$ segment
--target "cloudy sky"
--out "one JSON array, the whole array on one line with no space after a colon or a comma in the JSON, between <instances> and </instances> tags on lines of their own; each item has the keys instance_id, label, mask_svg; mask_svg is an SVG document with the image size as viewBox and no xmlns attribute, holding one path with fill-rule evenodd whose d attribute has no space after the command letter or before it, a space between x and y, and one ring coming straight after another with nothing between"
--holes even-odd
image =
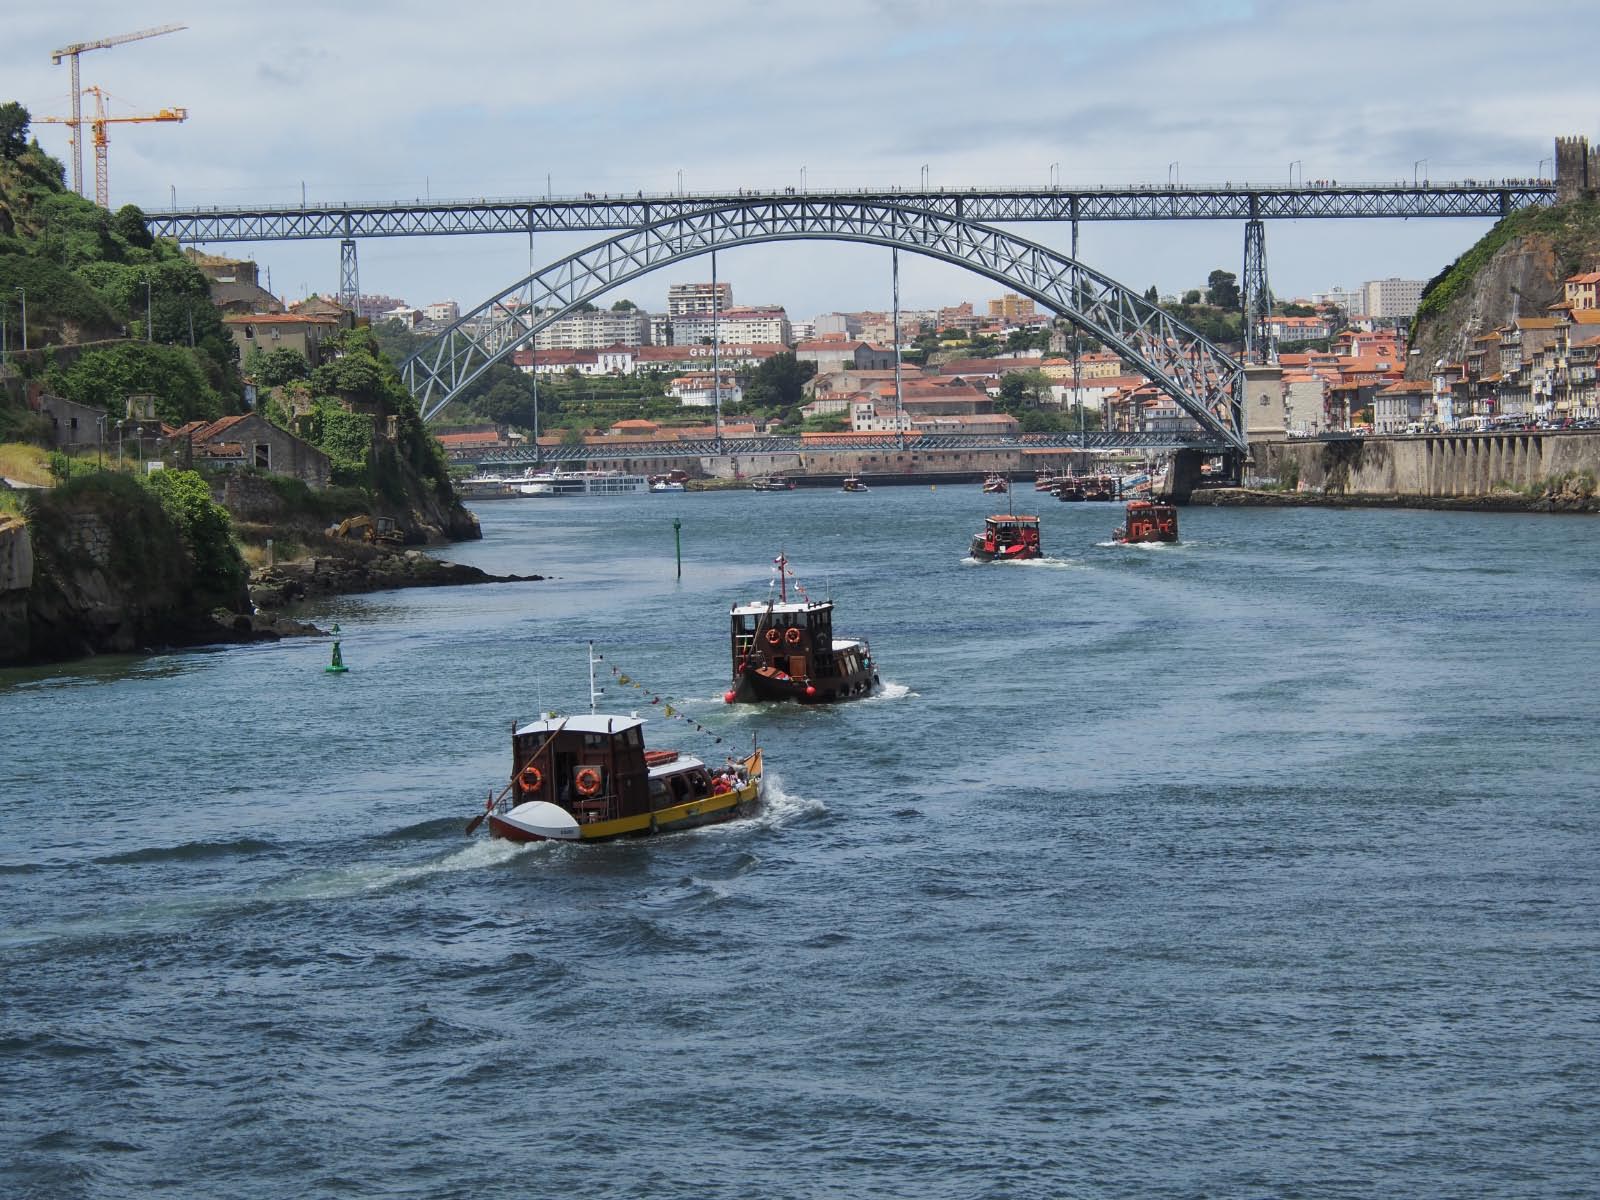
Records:
<instances>
[{"instance_id":1,"label":"cloudy sky","mask_svg":"<svg viewBox=\"0 0 1600 1200\"><path fill-rule=\"evenodd\" d=\"M82 55L82 82L106 89L114 115L186 106L187 123L112 126L109 149L111 205L194 206L311 202L676 190L776 189L805 182L810 189L898 186L991 186L1230 182L1443 180L1535 176L1559 134L1599 136L1600 90L1592 64L1596 0L1541 0L1534 21L1485 0L1114 0L611 0L601 3L474 4L284 0L274 3L71 0L61 5L9 5L0 46L0 100L18 99L36 116L70 112L68 67L50 65L52 49L172 22L181 32ZM1268 222L1269 278L1281 297L1386 277L1429 278L1489 227L1485 220ZM797 320L835 309L887 308L891 293L887 250L806 243L746 248L718 255L740 303L782 303ZM362 289L423 303L452 297L469 308L529 272L526 237L364 240L359 248ZM1243 229L1235 223L1082 224L1083 260L1131 286L1173 292L1200 285L1213 267L1241 271ZM259 260L288 299L338 289L336 242L207 247ZM950 267L902 255L902 305L924 307L998 295L995 284ZM709 277L709 267L690 263L631 284L626 293L645 308L662 308L668 282ZM531 252L538 267L596 236L539 235ZM1019 225L1017 234L1066 249L1066 226ZM66 161L66 128L36 124L40 142Z\"/></svg>"}]
</instances>

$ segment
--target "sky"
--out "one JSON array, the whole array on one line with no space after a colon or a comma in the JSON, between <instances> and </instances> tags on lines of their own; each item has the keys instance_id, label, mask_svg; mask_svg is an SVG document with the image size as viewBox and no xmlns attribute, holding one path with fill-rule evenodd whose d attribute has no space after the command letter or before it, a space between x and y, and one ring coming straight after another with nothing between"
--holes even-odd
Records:
<instances>
[{"instance_id":1,"label":"sky","mask_svg":"<svg viewBox=\"0 0 1600 1200\"><path fill-rule=\"evenodd\" d=\"M1074 186L1327 180L1380 182L1535 177L1560 134L1600 138L1600 83L1592 65L1595 0L1542 0L1535 23L1485 0L1158 0L610 0L602 4L285 1L274 3L70 0L59 5L8 6L0 49L0 101L18 99L35 117L70 113L69 67L50 63L53 49L161 25L185 24L183 31L81 55L82 84L103 87L113 116L185 106L186 122L112 125L108 149L111 204L148 208L342 202L677 190L704 191L902 187ZM1488 230L1487 219L1267 221L1266 248L1271 289L1284 299L1388 277L1429 279ZM421 304L454 298L465 310L603 234L375 239L358 243L361 289ZM739 304L783 304L793 319L891 305L889 250L809 241L721 251L717 268ZM1242 273L1243 229L1239 222L1081 223L1080 258L1128 286L1174 294L1203 285L1213 268ZM256 259L285 299L338 291L339 245L333 242L208 244L209 252ZM998 297L1000 286L955 267L901 254L901 307L916 309ZM659 271L614 293L660 311L669 283L709 279L709 263L701 259ZM1067 251L1068 225L1012 226L1017 235ZM66 163L67 127L40 122L32 132Z\"/></svg>"}]
</instances>

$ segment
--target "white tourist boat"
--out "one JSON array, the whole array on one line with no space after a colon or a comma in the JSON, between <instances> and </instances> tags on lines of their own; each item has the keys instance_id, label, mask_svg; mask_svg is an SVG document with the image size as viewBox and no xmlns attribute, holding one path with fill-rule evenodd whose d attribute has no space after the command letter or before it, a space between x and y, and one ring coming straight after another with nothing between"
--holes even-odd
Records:
<instances>
[{"instance_id":1,"label":"white tourist boat","mask_svg":"<svg viewBox=\"0 0 1600 1200\"><path fill-rule=\"evenodd\" d=\"M648 477L614 470L540 471L531 468L516 481L519 494L528 496L623 495L648 494L651 488Z\"/></svg>"}]
</instances>

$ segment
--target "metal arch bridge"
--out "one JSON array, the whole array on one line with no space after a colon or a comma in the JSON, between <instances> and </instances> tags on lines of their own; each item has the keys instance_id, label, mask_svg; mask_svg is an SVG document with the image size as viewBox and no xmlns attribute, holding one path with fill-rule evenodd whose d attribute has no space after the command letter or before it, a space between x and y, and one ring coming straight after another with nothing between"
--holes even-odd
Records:
<instances>
[{"instance_id":1,"label":"metal arch bridge","mask_svg":"<svg viewBox=\"0 0 1600 1200\"><path fill-rule=\"evenodd\" d=\"M850 451L904 452L1062 450L1157 450L1190 449L1209 454L1225 453L1233 447L1221 439L1196 432L1163 432L1129 433L1096 431L1083 434L1044 434L1016 436L907 434L903 439L890 434L875 438L828 439L824 437L774 436L717 440L644 441L639 440L499 450L486 454L461 453L451 456L457 460L488 466L681 458L703 458L721 455L748 456Z\"/></svg>"},{"instance_id":2,"label":"metal arch bridge","mask_svg":"<svg viewBox=\"0 0 1600 1200\"><path fill-rule=\"evenodd\" d=\"M490 366L576 306L623 283L673 263L728 247L776 241L815 239L854 241L907 250L964 267L1028 296L1092 333L1174 400L1210 436L1240 453L1248 452L1243 409L1244 367L1182 322L1110 278L1059 252L990 227L901 204L797 196L762 200L743 199L720 209L697 210L611 237L536 272L480 304L401 365L401 374L427 421Z\"/></svg>"},{"instance_id":3,"label":"metal arch bridge","mask_svg":"<svg viewBox=\"0 0 1600 1200\"><path fill-rule=\"evenodd\" d=\"M154 210L144 214L151 233L186 243L354 239L358 238L622 230L740 204L796 198L816 203L891 204L919 208L951 219L983 223L1350 218L1504 217L1517 208L1553 203L1557 185L1548 179L1449 183L1270 186L1150 186L1078 188L867 189L847 192L744 191L739 193L653 194L543 198L488 198L382 203L263 206Z\"/></svg>"}]
</instances>

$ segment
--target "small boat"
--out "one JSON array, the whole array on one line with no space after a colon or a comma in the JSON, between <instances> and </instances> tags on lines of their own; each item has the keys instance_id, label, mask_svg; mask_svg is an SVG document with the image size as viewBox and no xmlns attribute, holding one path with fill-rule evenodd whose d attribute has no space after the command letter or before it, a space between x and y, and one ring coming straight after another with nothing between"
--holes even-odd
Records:
<instances>
[{"instance_id":1,"label":"small boat","mask_svg":"<svg viewBox=\"0 0 1600 1200\"><path fill-rule=\"evenodd\" d=\"M1009 484L1005 477L997 474L991 474L986 477L982 484L982 491L987 494L1007 494L1009 490Z\"/></svg>"},{"instance_id":2,"label":"small boat","mask_svg":"<svg viewBox=\"0 0 1600 1200\"><path fill-rule=\"evenodd\" d=\"M1041 492L1054 492L1060 483L1060 478L1047 472L1040 471L1036 476L1034 482L1034 490Z\"/></svg>"},{"instance_id":3,"label":"small boat","mask_svg":"<svg viewBox=\"0 0 1600 1200\"><path fill-rule=\"evenodd\" d=\"M1139 500L1128 502L1125 512L1124 524L1113 531L1113 541L1120 544L1130 544L1179 541L1176 508L1172 504Z\"/></svg>"},{"instance_id":4,"label":"small boat","mask_svg":"<svg viewBox=\"0 0 1600 1200\"><path fill-rule=\"evenodd\" d=\"M844 478L842 486L842 490L848 492L866 492L870 489L857 477L852 476Z\"/></svg>"},{"instance_id":5,"label":"small boat","mask_svg":"<svg viewBox=\"0 0 1600 1200\"><path fill-rule=\"evenodd\" d=\"M983 562L1034 559L1042 556L1039 517L1035 515L1008 514L993 514L986 518L985 529L973 537L969 551L969 556Z\"/></svg>"},{"instance_id":6,"label":"small boat","mask_svg":"<svg viewBox=\"0 0 1600 1200\"><path fill-rule=\"evenodd\" d=\"M570 716L544 715L512 730L512 780L467 827L470 833L486 814L491 835L517 842L548 840L590 842L675 831L732 819L761 800L764 753L759 749L718 766L676 750L648 750L643 743L644 721L634 716L595 713L594 658L591 648L591 712Z\"/></svg>"},{"instance_id":7,"label":"small boat","mask_svg":"<svg viewBox=\"0 0 1600 1200\"><path fill-rule=\"evenodd\" d=\"M666 480L651 483L650 489L651 493L663 493L682 492L686 491L686 485L681 482Z\"/></svg>"},{"instance_id":8,"label":"small boat","mask_svg":"<svg viewBox=\"0 0 1600 1200\"><path fill-rule=\"evenodd\" d=\"M750 486L752 490L763 491L783 491L794 490L796 486L793 482L781 476L773 476L768 478L753 480Z\"/></svg>"},{"instance_id":9,"label":"small boat","mask_svg":"<svg viewBox=\"0 0 1600 1200\"><path fill-rule=\"evenodd\" d=\"M781 552L775 560L780 584L778 598L731 607L732 687L723 696L726 703L791 700L804 704L830 703L869 695L881 683L867 641L834 637L832 629L833 602L802 599L790 603L787 598L787 581L791 576L786 558Z\"/></svg>"}]
</instances>

